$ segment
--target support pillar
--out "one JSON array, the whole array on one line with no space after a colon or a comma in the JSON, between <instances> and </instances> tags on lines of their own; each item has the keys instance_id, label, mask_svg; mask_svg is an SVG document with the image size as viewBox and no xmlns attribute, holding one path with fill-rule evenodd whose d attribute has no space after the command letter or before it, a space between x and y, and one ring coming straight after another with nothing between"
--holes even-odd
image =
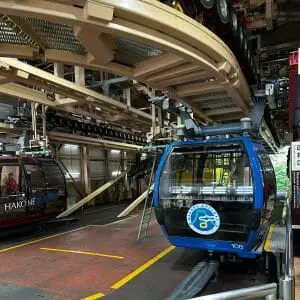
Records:
<instances>
[{"instance_id":1,"label":"support pillar","mask_svg":"<svg viewBox=\"0 0 300 300\"><path fill-rule=\"evenodd\" d=\"M82 180L85 194L90 194L91 192L90 180L89 176L88 157L88 150L87 146L82 146L81 150L81 154L82 172Z\"/></svg>"},{"instance_id":2,"label":"support pillar","mask_svg":"<svg viewBox=\"0 0 300 300\"><path fill-rule=\"evenodd\" d=\"M83 67L75 66L74 65L75 80L75 84L78 85L85 86L85 69Z\"/></svg>"},{"instance_id":3,"label":"support pillar","mask_svg":"<svg viewBox=\"0 0 300 300\"><path fill-rule=\"evenodd\" d=\"M54 75L58 77L64 78L64 64L60 63L54 63ZM55 94L55 100L58 100L62 98L59 94Z\"/></svg>"},{"instance_id":4,"label":"support pillar","mask_svg":"<svg viewBox=\"0 0 300 300\"><path fill-rule=\"evenodd\" d=\"M158 118L158 130L157 130L159 134L161 133L163 126L163 120L162 109L163 108L159 107L157 109L158 116L157 114Z\"/></svg>"},{"instance_id":5,"label":"support pillar","mask_svg":"<svg viewBox=\"0 0 300 300\"><path fill-rule=\"evenodd\" d=\"M152 120L152 134L154 138L156 134L156 106L153 104L151 104L151 108Z\"/></svg>"},{"instance_id":6,"label":"support pillar","mask_svg":"<svg viewBox=\"0 0 300 300\"><path fill-rule=\"evenodd\" d=\"M177 126L182 125L182 118L179 116L177 116Z\"/></svg>"},{"instance_id":7,"label":"support pillar","mask_svg":"<svg viewBox=\"0 0 300 300\"><path fill-rule=\"evenodd\" d=\"M120 154L121 163L121 167L120 169L121 173L125 172L127 167L126 164L127 159L127 155L126 151L124 151L122 150ZM124 178L124 187L120 189L120 193L121 192L123 193L124 190L128 191L128 180L127 173Z\"/></svg>"},{"instance_id":8,"label":"support pillar","mask_svg":"<svg viewBox=\"0 0 300 300\"><path fill-rule=\"evenodd\" d=\"M90 179L89 166L88 161L89 163L88 154L88 150L87 146L83 146L82 149L82 180L85 194L90 194L91 192L91 184ZM83 67L75 66L74 67L75 79L75 83L76 85L85 86L85 70ZM93 199L89 204L94 205L95 201Z\"/></svg>"},{"instance_id":9,"label":"support pillar","mask_svg":"<svg viewBox=\"0 0 300 300\"><path fill-rule=\"evenodd\" d=\"M31 105L32 122L33 138L34 141L38 140L37 139L37 130L36 117L37 113L36 112L36 104L32 102Z\"/></svg>"},{"instance_id":10,"label":"support pillar","mask_svg":"<svg viewBox=\"0 0 300 300\"><path fill-rule=\"evenodd\" d=\"M130 107L131 105L131 92L130 88L125 88L127 89L123 89L123 98L126 102L127 106Z\"/></svg>"},{"instance_id":11,"label":"support pillar","mask_svg":"<svg viewBox=\"0 0 300 300\"><path fill-rule=\"evenodd\" d=\"M109 163L108 150L106 149L104 150L105 158L104 164L105 174L105 182L108 182L110 180L109 167ZM110 196L108 190L106 190L104 195L104 203L109 203L110 201Z\"/></svg>"}]
</instances>

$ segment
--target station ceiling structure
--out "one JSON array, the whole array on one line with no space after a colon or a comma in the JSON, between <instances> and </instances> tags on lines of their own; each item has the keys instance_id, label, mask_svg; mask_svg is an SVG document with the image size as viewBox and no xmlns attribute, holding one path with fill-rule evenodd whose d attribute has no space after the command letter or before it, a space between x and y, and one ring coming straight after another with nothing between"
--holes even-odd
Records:
<instances>
[{"instance_id":1,"label":"station ceiling structure","mask_svg":"<svg viewBox=\"0 0 300 300\"><path fill-rule=\"evenodd\" d=\"M98 118L123 126L129 126L147 131L151 124L151 115L144 107L148 105L147 100L149 93L143 97L140 92L144 86L168 93L171 98L192 107L196 118L206 124L220 122L234 121L248 115L253 105L253 94L236 59L226 44L203 25L180 12L157 1L147 0L114 1L98 0L86 0L28 1L13 0L0 2L0 24L1 28L0 39L0 93L35 102L70 112L80 112L87 115L93 114ZM238 11L243 12L250 39L257 39L257 55L256 64L259 65L260 56L264 58L263 80L268 81L273 73L269 71L268 66L276 63L269 49L275 45L273 36L285 26L292 14L295 27L298 19L282 1L276 4L271 1L234 1ZM84 67L91 78L100 70L118 76L114 78L114 84L126 82L136 92L138 101L132 101L132 107L105 94L103 85L95 89L81 86L70 81L69 77L61 78L56 76L53 64L62 63L72 71L73 66ZM277 49L292 49L295 45L295 37L289 34L289 38L277 37L277 44L286 43ZM285 134L286 128L281 121L277 129L281 136ZM92 80L90 87L98 85ZM52 94L60 94L59 99ZM281 72L278 77L287 75ZM287 50L279 53L286 55ZM265 129L269 131L268 126L264 124ZM100 111L93 108L101 107ZM279 57L278 62L283 59Z\"/></svg>"}]
</instances>

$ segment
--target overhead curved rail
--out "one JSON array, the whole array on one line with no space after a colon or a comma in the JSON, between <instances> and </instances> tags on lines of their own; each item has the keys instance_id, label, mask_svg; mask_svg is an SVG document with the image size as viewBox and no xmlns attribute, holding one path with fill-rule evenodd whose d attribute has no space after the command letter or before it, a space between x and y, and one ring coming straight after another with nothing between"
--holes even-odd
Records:
<instances>
[{"instance_id":1,"label":"overhead curved rail","mask_svg":"<svg viewBox=\"0 0 300 300\"><path fill-rule=\"evenodd\" d=\"M67 0L46 1L34 0L12 0L8 1L0 1L0 12L26 36L25 42L16 42L11 36L6 45L1 40L0 56L6 56L49 61L82 66L92 69L99 69L129 77L146 84L153 88L169 92L170 97L183 103L190 105L196 113L208 121L236 119L248 114L252 100L249 87L236 59L225 43L209 30L196 21L173 9L155 0L98 0L76 1L77 6L70 5L75 1Z\"/></svg>"}]
</instances>

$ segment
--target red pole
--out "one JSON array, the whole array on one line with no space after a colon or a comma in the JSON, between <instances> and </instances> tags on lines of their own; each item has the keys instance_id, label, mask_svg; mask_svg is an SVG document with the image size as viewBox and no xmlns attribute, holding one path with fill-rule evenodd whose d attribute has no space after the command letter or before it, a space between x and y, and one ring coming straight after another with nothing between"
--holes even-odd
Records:
<instances>
[{"instance_id":1,"label":"red pole","mask_svg":"<svg viewBox=\"0 0 300 300\"><path fill-rule=\"evenodd\" d=\"M289 105L288 109L289 117L289 131L292 132L293 130L294 112L295 108L296 94L296 82L298 74L298 51L293 51L295 52L290 52L289 61L290 70L289 73Z\"/></svg>"}]
</instances>

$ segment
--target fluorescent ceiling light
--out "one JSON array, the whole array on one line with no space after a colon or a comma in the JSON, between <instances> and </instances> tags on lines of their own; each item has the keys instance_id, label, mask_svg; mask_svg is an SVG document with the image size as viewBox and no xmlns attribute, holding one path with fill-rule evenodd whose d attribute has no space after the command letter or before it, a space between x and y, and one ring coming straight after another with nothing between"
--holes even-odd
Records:
<instances>
[{"instance_id":1,"label":"fluorescent ceiling light","mask_svg":"<svg viewBox=\"0 0 300 300\"><path fill-rule=\"evenodd\" d=\"M116 150L115 149L111 150L111 153L120 153L120 150Z\"/></svg>"},{"instance_id":2,"label":"fluorescent ceiling light","mask_svg":"<svg viewBox=\"0 0 300 300\"><path fill-rule=\"evenodd\" d=\"M113 171L112 174L112 176L117 176L121 174L121 171Z\"/></svg>"}]
</instances>

